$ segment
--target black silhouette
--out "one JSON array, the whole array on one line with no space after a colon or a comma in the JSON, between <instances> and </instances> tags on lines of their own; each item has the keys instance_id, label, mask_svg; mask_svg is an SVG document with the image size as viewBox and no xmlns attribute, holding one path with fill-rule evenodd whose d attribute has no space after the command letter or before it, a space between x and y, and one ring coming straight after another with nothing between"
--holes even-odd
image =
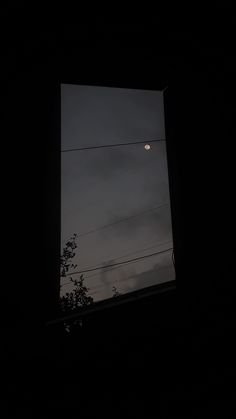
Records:
<instances>
[{"instance_id":1,"label":"black silhouette","mask_svg":"<svg viewBox=\"0 0 236 419\"><path fill-rule=\"evenodd\" d=\"M93 298L87 294L89 290L84 284L84 277L82 273L78 279L70 277L70 281L72 282L74 286L72 291L67 293L60 298L60 306L61 310L65 313L69 313L81 307L81 308L89 305L93 303ZM74 258L75 254L75 250L77 247L76 238L77 240L77 234L74 234L66 243L62 253L60 262L61 264L61 277L65 277L69 271L76 268L78 266L72 263L72 259ZM79 319L71 323L65 322L64 325L67 331L71 331L72 326L80 323Z\"/></svg>"}]
</instances>

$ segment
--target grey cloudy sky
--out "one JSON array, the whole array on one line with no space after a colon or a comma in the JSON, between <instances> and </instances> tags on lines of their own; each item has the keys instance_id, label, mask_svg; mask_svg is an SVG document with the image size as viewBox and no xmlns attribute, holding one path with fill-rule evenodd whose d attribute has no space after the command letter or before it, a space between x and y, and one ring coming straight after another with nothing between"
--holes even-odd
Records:
<instances>
[{"instance_id":1,"label":"grey cloudy sky","mask_svg":"<svg viewBox=\"0 0 236 419\"><path fill-rule=\"evenodd\" d=\"M151 150L145 151L144 144L109 148L104 148L62 153L62 181L61 202L62 214L61 222L62 244L76 232L78 236L78 249L75 260L81 270L123 261L172 247L172 235L167 166L165 141L151 143ZM165 138L163 92L102 87L82 86L63 84L61 88L61 150L83 147L140 141ZM84 275L86 283L95 301L111 297L114 284L122 293L174 279L174 271L171 259L171 252L168 252L114 269L96 271ZM62 294L71 290L69 285L62 287ZM120 222L124 217L129 219ZM114 224L105 228L109 224Z\"/></svg>"}]
</instances>

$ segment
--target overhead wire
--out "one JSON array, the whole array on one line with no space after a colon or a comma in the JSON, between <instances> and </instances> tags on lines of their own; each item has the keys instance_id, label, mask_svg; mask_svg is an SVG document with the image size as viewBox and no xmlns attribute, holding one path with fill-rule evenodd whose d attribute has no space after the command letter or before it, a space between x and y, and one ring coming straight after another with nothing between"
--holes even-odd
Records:
<instances>
[{"instance_id":1,"label":"overhead wire","mask_svg":"<svg viewBox=\"0 0 236 419\"><path fill-rule=\"evenodd\" d=\"M154 253L143 256L142 256L125 261L119 262L112 264L100 266L98 266L95 268L78 271L70 273L71 274L66 274L65 277L74 275L79 274L81 274L107 268L110 267L117 266L125 264L131 263L160 254L164 253L173 249L173 247L157 252L154 252ZM66 285L66 283L62 285Z\"/></svg>"},{"instance_id":2,"label":"overhead wire","mask_svg":"<svg viewBox=\"0 0 236 419\"><path fill-rule=\"evenodd\" d=\"M163 142L167 140L165 139L158 139L150 140L146 139L148 140L123 143L110 144L106 144L95 146L81 147L77 148L67 149L61 150L61 153L71 152L87 150L95 149L108 148L122 146L126 146L140 144L150 143L159 142Z\"/></svg>"},{"instance_id":3,"label":"overhead wire","mask_svg":"<svg viewBox=\"0 0 236 419\"><path fill-rule=\"evenodd\" d=\"M99 231L112 226L131 219L142 215L163 207L171 204L168 202L163 204L162 204L148 209L137 214L134 214L132 215L113 222L102 226L88 231L79 235L79 238L83 237L88 235Z\"/></svg>"},{"instance_id":4,"label":"overhead wire","mask_svg":"<svg viewBox=\"0 0 236 419\"><path fill-rule=\"evenodd\" d=\"M167 241L162 243L158 243L154 245L134 251L135 252L130 252L124 255L117 257L113 258L109 258L113 261L121 259L138 253L147 251L148 250L153 249L158 247L163 246L167 244L172 243L172 240ZM102 272L109 272L115 270L121 266L119 266L117 267L107 268L107 269ZM102 273L98 272L100 273L93 274L86 276L86 279L89 279L96 276L100 275ZM67 284L71 284L71 282L68 282L62 285L63 286ZM63 280L63 277L62 278Z\"/></svg>"}]
</instances>

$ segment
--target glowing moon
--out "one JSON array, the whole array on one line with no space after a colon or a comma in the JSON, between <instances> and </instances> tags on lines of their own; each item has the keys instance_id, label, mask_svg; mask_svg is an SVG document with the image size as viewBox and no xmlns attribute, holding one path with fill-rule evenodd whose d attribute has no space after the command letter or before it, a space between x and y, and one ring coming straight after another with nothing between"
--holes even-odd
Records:
<instances>
[{"instance_id":1,"label":"glowing moon","mask_svg":"<svg viewBox=\"0 0 236 419\"><path fill-rule=\"evenodd\" d=\"M149 144L147 144L144 146L145 150L150 150L150 148L151 148Z\"/></svg>"}]
</instances>

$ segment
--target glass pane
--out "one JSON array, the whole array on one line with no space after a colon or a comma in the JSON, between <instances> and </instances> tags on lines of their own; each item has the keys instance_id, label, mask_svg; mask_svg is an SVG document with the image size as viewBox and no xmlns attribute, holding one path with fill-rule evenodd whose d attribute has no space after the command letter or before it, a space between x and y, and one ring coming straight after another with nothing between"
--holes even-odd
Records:
<instances>
[{"instance_id":1,"label":"glass pane","mask_svg":"<svg viewBox=\"0 0 236 419\"><path fill-rule=\"evenodd\" d=\"M163 93L159 91L152 91L62 84L61 89L61 151L62 175L61 198L61 244L62 260L61 297L69 293L65 298L80 306L128 293L142 288L176 279L172 259L173 246L164 121ZM77 289L77 300L73 299ZM81 282L74 283L75 279Z\"/></svg>"}]
</instances>

